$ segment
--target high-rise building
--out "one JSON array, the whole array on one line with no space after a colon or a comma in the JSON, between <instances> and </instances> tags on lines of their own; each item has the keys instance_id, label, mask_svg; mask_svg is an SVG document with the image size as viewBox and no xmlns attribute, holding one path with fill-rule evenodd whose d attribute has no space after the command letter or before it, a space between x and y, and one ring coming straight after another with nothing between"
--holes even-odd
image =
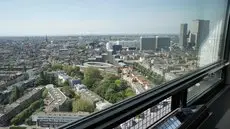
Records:
<instances>
[{"instance_id":1,"label":"high-rise building","mask_svg":"<svg viewBox=\"0 0 230 129\"><path fill-rule=\"evenodd\" d=\"M193 20L192 26L191 29L191 34L194 35L195 39L194 40L195 45L195 49L198 50L202 44L207 38L209 34L209 27L210 21L208 20L202 20L196 19L198 20Z\"/></svg>"},{"instance_id":2,"label":"high-rise building","mask_svg":"<svg viewBox=\"0 0 230 129\"><path fill-rule=\"evenodd\" d=\"M156 38L154 37L147 37L149 38L140 37L140 48L141 52L143 50L155 50L156 48Z\"/></svg>"},{"instance_id":3,"label":"high-rise building","mask_svg":"<svg viewBox=\"0 0 230 129\"><path fill-rule=\"evenodd\" d=\"M179 46L183 49L187 47L187 32L188 24L181 24L180 27L180 33L179 42Z\"/></svg>"},{"instance_id":4,"label":"high-rise building","mask_svg":"<svg viewBox=\"0 0 230 129\"><path fill-rule=\"evenodd\" d=\"M48 38L46 34L46 43L48 43Z\"/></svg>"},{"instance_id":5,"label":"high-rise building","mask_svg":"<svg viewBox=\"0 0 230 129\"><path fill-rule=\"evenodd\" d=\"M156 47L158 50L165 49L165 50L169 49L170 45L170 38L168 37L162 37L156 36Z\"/></svg>"}]
</instances>

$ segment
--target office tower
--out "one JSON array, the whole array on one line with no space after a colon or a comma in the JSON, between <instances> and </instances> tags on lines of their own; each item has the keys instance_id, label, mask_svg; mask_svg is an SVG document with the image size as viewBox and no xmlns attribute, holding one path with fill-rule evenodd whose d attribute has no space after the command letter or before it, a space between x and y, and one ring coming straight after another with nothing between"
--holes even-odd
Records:
<instances>
[{"instance_id":1,"label":"office tower","mask_svg":"<svg viewBox=\"0 0 230 129\"><path fill-rule=\"evenodd\" d=\"M194 38L195 49L198 50L199 50L200 47L205 40L205 38L206 40L209 34L209 25L210 21L208 20L202 20L196 19L198 20L193 20L192 26L191 29L191 34L194 35L195 39Z\"/></svg>"},{"instance_id":2,"label":"office tower","mask_svg":"<svg viewBox=\"0 0 230 129\"><path fill-rule=\"evenodd\" d=\"M48 43L48 38L46 34L46 43Z\"/></svg>"},{"instance_id":3,"label":"office tower","mask_svg":"<svg viewBox=\"0 0 230 129\"><path fill-rule=\"evenodd\" d=\"M158 50L165 49L163 50L168 50L170 46L170 38L168 37L162 37L156 36L156 47Z\"/></svg>"},{"instance_id":4,"label":"office tower","mask_svg":"<svg viewBox=\"0 0 230 129\"><path fill-rule=\"evenodd\" d=\"M155 50L156 48L156 38L155 37L147 38L140 37L140 48L141 52L143 50Z\"/></svg>"},{"instance_id":5,"label":"office tower","mask_svg":"<svg viewBox=\"0 0 230 129\"><path fill-rule=\"evenodd\" d=\"M179 42L179 46L183 49L187 47L187 32L188 24L181 24L180 27L180 31Z\"/></svg>"},{"instance_id":6,"label":"office tower","mask_svg":"<svg viewBox=\"0 0 230 129\"><path fill-rule=\"evenodd\" d=\"M189 33L188 43L193 44L194 47L195 44L195 35L191 33Z\"/></svg>"}]
</instances>

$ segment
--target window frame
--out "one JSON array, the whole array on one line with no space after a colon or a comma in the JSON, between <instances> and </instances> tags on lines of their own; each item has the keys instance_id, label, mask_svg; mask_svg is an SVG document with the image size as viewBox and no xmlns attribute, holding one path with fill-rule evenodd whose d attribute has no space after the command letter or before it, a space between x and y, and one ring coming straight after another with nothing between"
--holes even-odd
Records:
<instances>
[{"instance_id":1,"label":"window frame","mask_svg":"<svg viewBox=\"0 0 230 129\"><path fill-rule=\"evenodd\" d=\"M209 100L210 96L212 96L222 89L226 84L230 84L227 78L230 78L230 69L229 65L230 55L230 27L229 18L230 14L229 7L229 0L228 3L226 13L224 29L224 35L223 56L220 60L204 67L198 69L193 72L184 75L176 79L172 80L150 90L143 93L117 103L110 107L101 111L92 114L79 120L64 124L57 128L62 129L68 129L72 128L79 129L91 129L93 128L98 129L109 128L113 128L140 113L155 105L165 99L171 96L172 110L182 106L183 107L190 106L195 104L199 104L205 102ZM187 89L191 87L201 80L206 76L219 70L222 70L222 74L221 77L223 78L211 86L207 90L190 101L187 101L187 94L188 90Z\"/></svg>"}]
</instances>

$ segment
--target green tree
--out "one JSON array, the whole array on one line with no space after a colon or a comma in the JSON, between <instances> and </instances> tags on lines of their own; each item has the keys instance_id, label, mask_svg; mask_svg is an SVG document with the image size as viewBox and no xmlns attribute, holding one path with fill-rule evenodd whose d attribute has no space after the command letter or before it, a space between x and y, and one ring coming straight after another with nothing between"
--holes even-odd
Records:
<instances>
[{"instance_id":1,"label":"green tree","mask_svg":"<svg viewBox=\"0 0 230 129\"><path fill-rule=\"evenodd\" d=\"M75 96L75 92L72 90L70 86L65 86L61 88L61 90L66 96L70 98L74 98Z\"/></svg>"},{"instance_id":2,"label":"green tree","mask_svg":"<svg viewBox=\"0 0 230 129\"><path fill-rule=\"evenodd\" d=\"M15 101L19 98L20 98L20 92L18 87L16 86L14 87L13 88L9 99L9 103L13 103Z\"/></svg>"},{"instance_id":3,"label":"green tree","mask_svg":"<svg viewBox=\"0 0 230 129\"><path fill-rule=\"evenodd\" d=\"M66 75L70 75L72 70L72 66L68 65L64 65L63 68L63 70L68 74Z\"/></svg>"},{"instance_id":4,"label":"green tree","mask_svg":"<svg viewBox=\"0 0 230 129\"><path fill-rule=\"evenodd\" d=\"M69 81L65 81L63 84L63 86L70 86Z\"/></svg>"},{"instance_id":5,"label":"green tree","mask_svg":"<svg viewBox=\"0 0 230 129\"><path fill-rule=\"evenodd\" d=\"M99 95L103 97L104 97L108 88L110 84L110 83L111 82L107 81L102 80L99 84L94 90L94 92L95 92Z\"/></svg>"},{"instance_id":6,"label":"green tree","mask_svg":"<svg viewBox=\"0 0 230 129\"><path fill-rule=\"evenodd\" d=\"M39 75L40 75L38 79L37 79L35 83L36 83L37 87L39 85L45 85L50 84L50 81L47 75L44 71L41 71Z\"/></svg>"},{"instance_id":7,"label":"green tree","mask_svg":"<svg viewBox=\"0 0 230 129\"><path fill-rule=\"evenodd\" d=\"M105 95L105 99L112 103L116 103L124 99L124 97L121 92L116 92L112 89L108 89L108 90Z\"/></svg>"},{"instance_id":8,"label":"green tree","mask_svg":"<svg viewBox=\"0 0 230 129\"><path fill-rule=\"evenodd\" d=\"M41 99L39 100L38 100L34 102L27 108L18 114L12 119L11 118L11 122L10 120L11 124L15 125L23 123L25 120L26 119L30 116L31 116L34 111L40 107L44 105L44 101Z\"/></svg>"},{"instance_id":9,"label":"green tree","mask_svg":"<svg viewBox=\"0 0 230 129\"><path fill-rule=\"evenodd\" d=\"M86 68L84 72L84 78L83 82L89 89L93 89L91 88L93 87L95 82L102 80L103 77L101 75L99 70L91 67L87 68Z\"/></svg>"},{"instance_id":10,"label":"green tree","mask_svg":"<svg viewBox=\"0 0 230 129\"><path fill-rule=\"evenodd\" d=\"M30 125L30 126L33 125L33 122L31 117L29 117L29 118L25 120L25 124Z\"/></svg>"},{"instance_id":11,"label":"green tree","mask_svg":"<svg viewBox=\"0 0 230 129\"><path fill-rule=\"evenodd\" d=\"M75 99L77 100L73 101L72 106L72 111L75 112L83 111L84 112L94 112L95 108L95 107L94 103L88 100L81 98L79 99Z\"/></svg>"},{"instance_id":12,"label":"green tree","mask_svg":"<svg viewBox=\"0 0 230 129\"><path fill-rule=\"evenodd\" d=\"M113 74L106 74L104 78L104 79L109 81L113 83L117 80L120 79L119 77Z\"/></svg>"},{"instance_id":13,"label":"green tree","mask_svg":"<svg viewBox=\"0 0 230 129\"><path fill-rule=\"evenodd\" d=\"M47 97L46 96L48 95L48 89L45 88L42 93L42 97L43 99Z\"/></svg>"},{"instance_id":14,"label":"green tree","mask_svg":"<svg viewBox=\"0 0 230 129\"><path fill-rule=\"evenodd\" d=\"M126 97L130 97L135 96L135 94L131 88L127 88L125 91L125 95Z\"/></svg>"},{"instance_id":15,"label":"green tree","mask_svg":"<svg viewBox=\"0 0 230 129\"><path fill-rule=\"evenodd\" d=\"M139 64L138 63L134 63L133 66L133 67L142 73L143 75L148 76L148 79L152 81L154 84L159 85L163 83L164 81L164 77L163 77L160 75L156 73L155 73L152 71L148 69L147 69Z\"/></svg>"},{"instance_id":16,"label":"green tree","mask_svg":"<svg viewBox=\"0 0 230 129\"><path fill-rule=\"evenodd\" d=\"M125 80L121 80L120 85L120 90L125 90L128 86L127 82Z\"/></svg>"},{"instance_id":17,"label":"green tree","mask_svg":"<svg viewBox=\"0 0 230 129\"><path fill-rule=\"evenodd\" d=\"M116 81L115 79L115 84L118 86L122 85L121 84L121 80L117 79Z\"/></svg>"},{"instance_id":18,"label":"green tree","mask_svg":"<svg viewBox=\"0 0 230 129\"><path fill-rule=\"evenodd\" d=\"M118 79L117 76L112 75L114 76L109 75L111 76L104 76L106 77L102 80L100 82L96 88L95 86L94 92L95 92L99 95L107 100L112 103L115 103L120 101L128 97L134 96L135 94L130 87L128 90L127 82L123 80Z\"/></svg>"},{"instance_id":19,"label":"green tree","mask_svg":"<svg viewBox=\"0 0 230 129\"><path fill-rule=\"evenodd\" d=\"M61 64L53 64L51 68L53 68L51 69L55 71L58 70L63 70L63 65Z\"/></svg>"},{"instance_id":20,"label":"green tree","mask_svg":"<svg viewBox=\"0 0 230 129\"><path fill-rule=\"evenodd\" d=\"M74 76L78 76L80 73L80 67L68 65L64 65L63 68L63 69L67 74L68 75L74 77Z\"/></svg>"},{"instance_id":21,"label":"green tree","mask_svg":"<svg viewBox=\"0 0 230 129\"><path fill-rule=\"evenodd\" d=\"M119 92L120 91L120 87L114 83L111 83L109 86L109 88L116 92Z\"/></svg>"},{"instance_id":22,"label":"green tree","mask_svg":"<svg viewBox=\"0 0 230 129\"><path fill-rule=\"evenodd\" d=\"M78 76L80 73L80 67L74 66L76 67L72 67L71 71L71 75L74 76Z\"/></svg>"}]
</instances>

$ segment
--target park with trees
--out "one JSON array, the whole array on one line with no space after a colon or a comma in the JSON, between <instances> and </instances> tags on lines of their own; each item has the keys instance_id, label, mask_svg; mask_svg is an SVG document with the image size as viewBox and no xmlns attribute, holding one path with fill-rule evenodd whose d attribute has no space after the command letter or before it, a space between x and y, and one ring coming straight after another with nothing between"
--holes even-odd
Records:
<instances>
[{"instance_id":1,"label":"park with trees","mask_svg":"<svg viewBox=\"0 0 230 129\"><path fill-rule=\"evenodd\" d=\"M134 96L135 94L129 86L128 88L127 82L123 80L119 77L113 74L110 74L106 73L102 74L99 70L95 68L89 67L84 72L84 78L83 82L88 88L96 93L111 103L115 103L130 97Z\"/></svg>"},{"instance_id":2,"label":"park with trees","mask_svg":"<svg viewBox=\"0 0 230 129\"><path fill-rule=\"evenodd\" d=\"M73 100L72 105L72 112L87 112L91 113L95 111L96 106L92 101L88 100L87 99L80 96L81 97L77 97Z\"/></svg>"},{"instance_id":3,"label":"park with trees","mask_svg":"<svg viewBox=\"0 0 230 129\"><path fill-rule=\"evenodd\" d=\"M100 96L106 100L111 103L116 103L130 97L135 96L135 92L129 87L126 81L122 80L119 76L112 74L103 72L96 68L90 67L84 69L84 73L80 71L80 68L76 66L65 65L59 64L54 64L50 67L52 72L53 71L58 70L63 70L66 74L72 77L81 78L82 82L88 87L88 89L96 93ZM95 103L94 103L89 100L85 98L81 97L81 95L77 95L75 91L69 86L68 81L60 85L57 84L57 79L53 76L48 75L46 71L40 73L40 76L37 83L38 84L42 85L53 84L60 88L61 91L69 98L67 103L65 104L69 107L68 109L73 112L83 111L84 112L94 112L94 111L96 107ZM45 89L42 96L44 96L48 93Z\"/></svg>"}]
</instances>

